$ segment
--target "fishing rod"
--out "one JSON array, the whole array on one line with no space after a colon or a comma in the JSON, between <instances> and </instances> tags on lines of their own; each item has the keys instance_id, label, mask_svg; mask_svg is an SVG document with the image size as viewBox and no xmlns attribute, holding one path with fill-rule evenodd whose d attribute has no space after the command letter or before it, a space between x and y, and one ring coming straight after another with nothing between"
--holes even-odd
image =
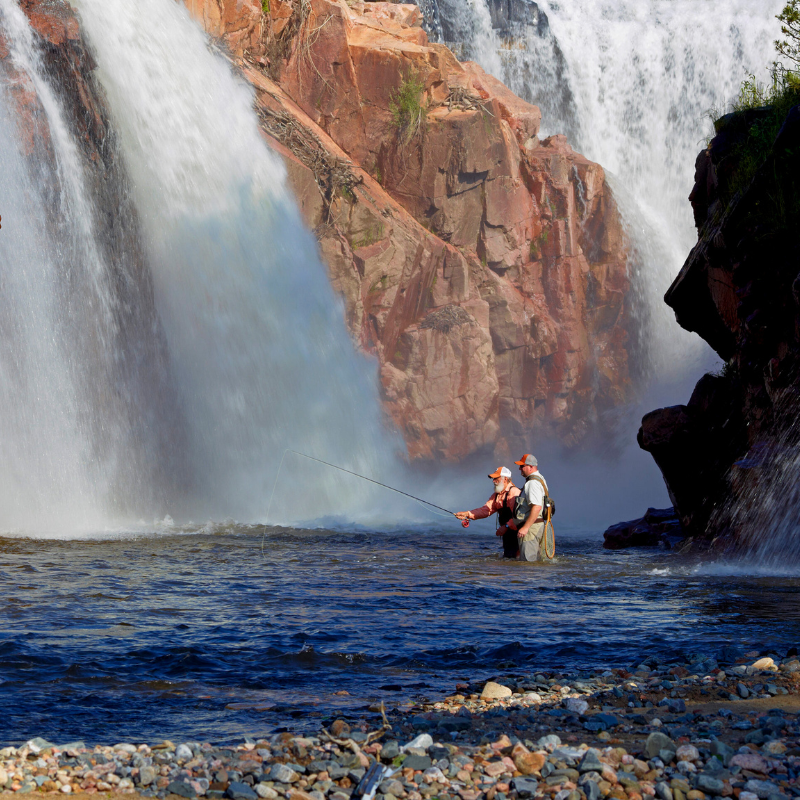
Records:
<instances>
[{"instance_id":1,"label":"fishing rod","mask_svg":"<svg viewBox=\"0 0 800 800\"><path fill-rule=\"evenodd\" d=\"M287 448L284 452L284 455L289 452L338 470L370 482L397 493L403 495L423 504L439 510L451 515L456 516L455 512L449 510L405 492L368 477L315 457ZM464 528L469 527L469 520L465 519L460 521Z\"/></svg>"}]
</instances>

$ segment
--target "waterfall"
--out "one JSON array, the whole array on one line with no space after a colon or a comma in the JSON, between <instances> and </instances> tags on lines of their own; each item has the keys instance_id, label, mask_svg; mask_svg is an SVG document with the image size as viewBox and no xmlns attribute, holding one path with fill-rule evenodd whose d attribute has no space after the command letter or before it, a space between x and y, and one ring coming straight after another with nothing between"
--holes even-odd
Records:
<instances>
[{"instance_id":1,"label":"waterfall","mask_svg":"<svg viewBox=\"0 0 800 800\"><path fill-rule=\"evenodd\" d=\"M469 0L483 5L482 13L468 13L470 3L438 0L445 39L461 39L465 55L475 59L522 97L542 108L542 135L566 133L574 148L605 167L631 234L634 253L632 261L640 315L646 327L648 372L666 384L693 379L710 360L708 348L695 336L680 329L662 297L697 239L687 197L692 188L695 159L711 129L709 110L722 109L736 94L746 72L764 77L775 56L772 42L780 34L776 17L783 0L570 0ZM682 385L664 400L679 402L687 390ZM490 58L485 55L487 43L493 39L497 48ZM472 28L462 21L466 13Z\"/></svg>"},{"instance_id":2,"label":"waterfall","mask_svg":"<svg viewBox=\"0 0 800 800\"><path fill-rule=\"evenodd\" d=\"M0 133L16 146L3 148L0 176L4 202L0 256L3 268L0 350L1 439L0 530L105 526L169 514L186 519L262 519L285 448L289 447L380 476L396 443L383 429L373 363L356 354L315 246L287 190L284 168L260 137L251 90L224 59L209 49L208 40L181 5L165 0L79 0L75 5L95 57L129 191L130 205L113 221L140 253L142 271L132 297L119 297L97 215L110 212L96 196L41 60L28 22L13 0L0 0L0 29L11 44L15 65L36 85L55 150L63 223L50 225L45 185L28 162L5 97L0 112ZM364 488L286 457L273 508L272 519L311 519L325 514L354 516L365 507ZM123 307L139 304L154 311L137 325L140 344L132 355ZM132 371L133 355L146 366Z\"/></svg>"}]
</instances>

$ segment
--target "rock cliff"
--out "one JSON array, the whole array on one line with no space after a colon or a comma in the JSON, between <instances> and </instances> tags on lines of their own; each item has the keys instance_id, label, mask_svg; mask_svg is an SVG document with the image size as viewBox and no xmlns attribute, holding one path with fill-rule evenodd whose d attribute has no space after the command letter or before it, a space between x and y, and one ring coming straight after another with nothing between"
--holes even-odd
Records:
<instances>
[{"instance_id":1,"label":"rock cliff","mask_svg":"<svg viewBox=\"0 0 800 800\"><path fill-rule=\"evenodd\" d=\"M698 242L664 299L674 309L680 325L701 335L726 363L722 372L701 377L687 405L659 409L644 416L638 438L640 446L651 453L661 470L683 527L689 535L745 547L772 525L781 506L793 496L797 475L794 453L797 445L796 416L800 406L800 249L797 237L800 209L800 106L791 109L765 159L753 172L753 135L764 131L765 118L775 110L761 109L727 116L717 123L718 134L698 157L691 200L698 229Z\"/></svg>"},{"instance_id":2,"label":"rock cliff","mask_svg":"<svg viewBox=\"0 0 800 800\"><path fill-rule=\"evenodd\" d=\"M265 135L287 163L290 181L308 224L315 232L334 287L343 296L349 329L363 350L378 357L385 410L404 435L411 457L457 459L477 451L515 452L550 431L574 447L602 427L603 414L628 400L631 388L628 359L627 252L618 212L601 167L575 153L561 136L538 140L540 113L473 63L460 63L444 45L429 43L417 6L337 0L270 0L262 5L251 0L187 0L187 6L213 37L220 37L254 88Z\"/></svg>"}]
</instances>

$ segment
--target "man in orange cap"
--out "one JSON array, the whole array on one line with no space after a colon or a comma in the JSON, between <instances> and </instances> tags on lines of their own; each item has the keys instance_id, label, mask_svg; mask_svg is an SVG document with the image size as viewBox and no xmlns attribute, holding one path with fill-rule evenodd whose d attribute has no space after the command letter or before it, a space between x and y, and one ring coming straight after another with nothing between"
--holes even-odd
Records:
<instances>
[{"instance_id":1,"label":"man in orange cap","mask_svg":"<svg viewBox=\"0 0 800 800\"><path fill-rule=\"evenodd\" d=\"M547 484L539 471L537 458L530 454L525 454L516 462L525 481L516 509L515 520L519 542L519 560L528 561L548 560L545 550L545 522L542 516L542 512Z\"/></svg>"},{"instance_id":2,"label":"man in orange cap","mask_svg":"<svg viewBox=\"0 0 800 800\"><path fill-rule=\"evenodd\" d=\"M511 480L511 471L505 467L500 467L495 471L487 476L494 481L494 493L484 505L470 511L457 512L455 516L460 519L484 519L497 512L499 525L495 535L503 537L504 558L516 558L519 548L518 538L515 530L507 528L507 524L513 515L516 497L521 493Z\"/></svg>"}]
</instances>

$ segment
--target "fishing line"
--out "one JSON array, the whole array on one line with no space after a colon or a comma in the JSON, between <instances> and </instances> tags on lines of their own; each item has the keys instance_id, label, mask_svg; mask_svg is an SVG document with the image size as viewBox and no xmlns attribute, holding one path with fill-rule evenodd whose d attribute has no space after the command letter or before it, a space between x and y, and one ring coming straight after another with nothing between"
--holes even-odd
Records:
<instances>
[{"instance_id":1,"label":"fishing line","mask_svg":"<svg viewBox=\"0 0 800 800\"><path fill-rule=\"evenodd\" d=\"M273 486L267 512L266 520L268 520L278 480L280 476L282 466L286 453L292 453L305 458L338 470L367 481L412 499L428 510L440 516L455 516L455 513L447 509L368 477L315 457L287 448L282 456ZM265 521L261 544L262 556L264 555L264 544L266 533L266 521ZM462 520L463 527L468 527L469 520Z\"/></svg>"}]
</instances>

